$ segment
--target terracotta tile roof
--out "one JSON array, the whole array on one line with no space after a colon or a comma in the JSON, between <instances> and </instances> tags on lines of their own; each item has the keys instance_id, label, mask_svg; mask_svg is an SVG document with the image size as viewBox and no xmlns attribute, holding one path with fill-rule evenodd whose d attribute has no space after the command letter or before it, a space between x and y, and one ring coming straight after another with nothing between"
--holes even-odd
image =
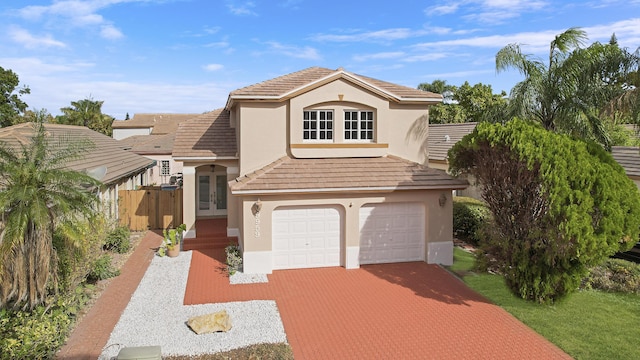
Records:
<instances>
[{"instance_id":1,"label":"terracotta tile roof","mask_svg":"<svg viewBox=\"0 0 640 360\"><path fill-rule=\"evenodd\" d=\"M151 134L157 135L173 133L176 131L180 123L200 115L202 114L174 114L166 113L150 114L144 113L142 114L134 114L133 118L129 120L114 120L111 126L115 129L140 128L152 128Z\"/></svg>"},{"instance_id":2,"label":"terracotta tile roof","mask_svg":"<svg viewBox=\"0 0 640 360\"><path fill-rule=\"evenodd\" d=\"M218 109L194 118L185 122L181 123L176 134L172 155L174 158L205 157L236 157L237 151L235 129L230 127L230 116L229 111L222 109Z\"/></svg>"},{"instance_id":3,"label":"terracotta tile roof","mask_svg":"<svg viewBox=\"0 0 640 360\"><path fill-rule=\"evenodd\" d=\"M626 173L629 177L633 177L640 178L640 149L637 147L614 146L612 149L612 154L614 159L625 169Z\"/></svg>"},{"instance_id":4,"label":"terracotta tile roof","mask_svg":"<svg viewBox=\"0 0 640 360\"><path fill-rule=\"evenodd\" d=\"M428 155L430 161L447 161L447 153L452 147L466 135L472 132L478 124L474 122L472 123L442 124L430 124L429 126L427 144L428 142Z\"/></svg>"},{"instance_id":5,"label":"terracotta tile roof","mask_svg":"<svg viewBox=\"0 0 640 360\"><path fill-rule=\"evenodd\" d=\"M371 85L399 99L434 99L438 101L442 99L441 95L383 81L351 73L340 69L334 70L318 67L311 67L306 69L302 70L232 91L229 96L229 100L236 98L275 98L283 97L288 94L297 90L302 90L304 87L323 80L344 77ZM226 105L229 107L230 101Z\"/></svg>"},{"instance_id":6,"label":"terracotta tile roof","mask_svg":"<svg viewBox=\"0 0 640 360\"><path fill-rule=\"evenodd\" d=\"M393 156L373 158L335 158L313 159L296 159L288 157L284 157L265 167L253 173L237 178L229 183L232 193L236 194L247 193L262 193L277 192L286 193L315 192L333 192L349 190L355 191L398 190L427 189L459 189L466 188L468 184L466 180L454 179L443 171L434 169Z\"/></svg>"},{"instance_id":7,"label":"terracotta tile roof","mask_svg":"<svg viewBox=\"0 0 640 360\"><path fill-rule=\"evenodd\" d=\"M156 154L160 155L165 154L172 154L176 134L174 133L159 135L135 135L119 140L122 146L125 150L129 150L137 154L144 155L152 155Z\"/></svg>"},{"instance_id":8,"label":"terracotta tile roof","mask_svg":"<svg viewBox=\"0 0 640 360\"><path fill-rule=\"evenodd\" d=\"M71 162L66 165L70 168L77 170L89 170L105 166L107 171L101 181L107 185L118 180L143 171L154 164L154 161L131 152L123 150L122 145L117 140L84 127L67 125L51 124L45 124L47 134L53 139L60 139L65 142L89 140L94 144L94 148L87 151L82 159ZM11 147L19 149L21 144L25 145L30 142L35 132L35 123L26 123L0 129L0 141ZM55 142L50 140L50 146L55 146Z\"/></svg>"}]
</instances>

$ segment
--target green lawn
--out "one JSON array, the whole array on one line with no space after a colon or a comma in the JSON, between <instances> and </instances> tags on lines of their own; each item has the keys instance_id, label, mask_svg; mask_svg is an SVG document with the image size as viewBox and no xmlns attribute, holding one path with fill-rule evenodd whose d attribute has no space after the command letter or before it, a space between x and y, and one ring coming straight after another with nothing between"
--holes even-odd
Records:
<instances>
[{"instance_id":1,"label":"green lawn","mask_svg":"<svg viewBox=\"0 0 640 360\"><path fill-rule=\"evenodd\" d=\"M524 323L577 359L640 359L640 296L596 291L580 291L571 295L566 299L553 305L541 305L520 299L512 295L504 284L501 277L496 275L467 273L463 279L469 286L509 312ZM457 247L454 251L454 265L451 270L459 273L473 269L473 256Z\"/></svg>"}]
</instances>

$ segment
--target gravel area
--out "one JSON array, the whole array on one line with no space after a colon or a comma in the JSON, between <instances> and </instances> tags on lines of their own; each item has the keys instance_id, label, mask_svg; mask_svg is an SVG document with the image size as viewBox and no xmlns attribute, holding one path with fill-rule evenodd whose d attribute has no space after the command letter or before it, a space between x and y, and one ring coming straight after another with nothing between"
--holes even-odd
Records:
<instances>
[{"instance_id":1,"label":"gravel area","mask_svg":"<svg viewBox=\"0 0 640 360\"><path fill-rule=\"evenodd\" d=\"M268 279L266 274L246 274L242 272L242 268L235 273L229 277L230 285L240 284L263 283L268 283Z\"/></svg>"},{"instance_id":2,"label":"gravel area","mask_svg":"<svg viewBox=\"0 0 640 360\"><path fill-rule=\"evenodd\" d=\"M261 343L282 343L287 341L283 325L275 301L255 301L222 303L186 306L182 305L191 258L191 251L182 252L178 258L155 257L113 331L99 359L115 359L121 348L126 347L160 345L162 349L162 355L195 355L219 352ZM228 332L197 335L185 324L190 317L218 311L223 309L227 310L232 322L232 329Z\"/></svg>"}]
</instances>

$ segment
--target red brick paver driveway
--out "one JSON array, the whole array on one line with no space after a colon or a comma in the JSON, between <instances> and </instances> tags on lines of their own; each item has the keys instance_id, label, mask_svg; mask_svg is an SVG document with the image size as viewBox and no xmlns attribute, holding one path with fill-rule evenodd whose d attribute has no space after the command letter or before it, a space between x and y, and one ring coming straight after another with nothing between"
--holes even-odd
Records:
<instances>
[{"instance_id":1,"label":"red brick paver driveway","mask_svg":"<svg viewBox=\"0 0 640 360\"><path fill-rule=\"evenodd\" d=\"M222 261L224 254L220 249L194 251L184 301L189 304L253 300L275 300L296 359L568 359L568 355L501 309L474 292L442 268L424 263L407 263L364 266L360 269L329 268L277 271L269 277L269 284L229 285Z\"/></svg>"}]
</instances>

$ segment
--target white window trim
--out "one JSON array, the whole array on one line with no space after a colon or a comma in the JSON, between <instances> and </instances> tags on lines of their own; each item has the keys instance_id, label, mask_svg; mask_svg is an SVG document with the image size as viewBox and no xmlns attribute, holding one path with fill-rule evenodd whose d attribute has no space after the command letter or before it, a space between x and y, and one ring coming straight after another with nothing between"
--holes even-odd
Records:
<instances>
[{"instance_id":1,"label":"white window trim","mask_svg":"<svg viewBox=\"0 0 640 360\"><path fill-rule=\"evenodd\" d=\"M334 143L336 136L336 124L335 111L332 109L303 109L303 115L302 119L303 123L302 132L302 138L303 142L312 143ZM314 112L318 113L323 111L325 112L329 112L332 114L332 118L331 123L332 123L332 127L331 131L332 137L331 139L304 139L304 131L311 131L311 129L307 130L304 129L304 112ZM319 137L320 128L318 122L320 121L320 117L318 115L316 120L318 127L314 130Z\"/></svg>"},{"instance_id":2,"label":"white window trim","mask_svg":"<svg viewBox=\"0 0 640 360\"><path fill-rule=\"evenodd\" d=\"M376 115L375 111L366 109L344 109L342 123L343 121L343 137L345 142L354 143L376 143ZM361 139L360 136L360 112L371 112L373 116L372 122L373 126L372 130L373 134L371 139ZM347 131L346 126L346 121L354 121L352 120L346 120L346 112L355 112L358 114L357 127L358 125L357 131L358 139L346 139L345 132ZM353 129L349 129L349 131L353 131Z\"/></svg>"},{"instance_id":3,"label":"white window trim","mask_svg":"<svg viewBox=\"0 0 640 360\"><path fill-rule=\"evenodd\" d=\"M160 160L160 175L163 176L168 176L171 174L170 165L170 161L168 160ZM165 170L164 164L166 164L166 173L165 173L164 169Z\"/></svg>"}]
</instances>

